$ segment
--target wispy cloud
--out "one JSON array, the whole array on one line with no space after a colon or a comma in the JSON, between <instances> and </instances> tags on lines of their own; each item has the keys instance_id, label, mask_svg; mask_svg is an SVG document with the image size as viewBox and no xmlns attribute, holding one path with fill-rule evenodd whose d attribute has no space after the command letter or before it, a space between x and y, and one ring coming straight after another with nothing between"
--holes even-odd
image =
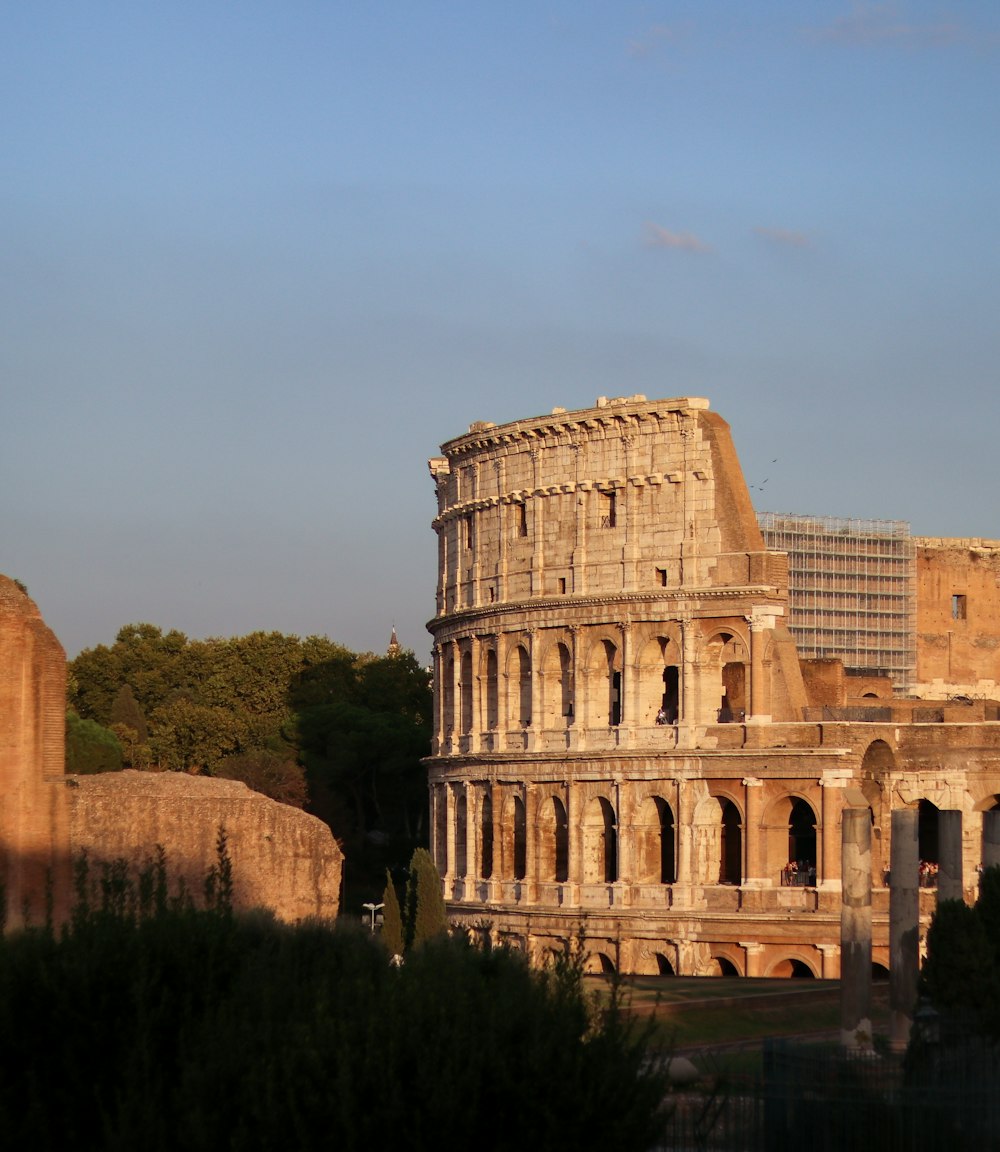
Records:
<instances>
[{"instance_id":1,"label":"wispy cloud","mask_svg":"<svg viewBox=\"0 0 1000 1152\"><path fill-rule=\"evenodd\" d=\"M810 238L805 232L780 228L761 226L757 226L753 228L754 233L775 244L796 247L808 247L810 243Z\"/></svg>"},{"instance_id":2,"label":"wispy cloud","mask_svg":"<svg viewBox=\"0 0 1000 1152\"><path fill-rule=\"evenodd\" d=\"M636 59L647 59L661 54L664 49L676 46L689 37L690 25L668 25L658 24L652 26L641 35L628 40L627 48L629 55Z\"/></svg>"},{"instance_id":3,"label":"wispy cloud","mask_svg":"<svg viewBox=\"0 0 1000 1152\"><path fill-rule=\"evenodd\" d=\"M691 232L674 232L652 222L647 221L644 227L645 244L649 247L675 249L697 252L710 252L712 247Z\"/></svg>"},{"instance_id":4,"label":"wispy cloud","mask_svg":"<svg viewBox=\"0 0 1000 1152\"><path fill-rule=\"evenodd\" d=\"M901 5L893 0L872 4L864 0L854 0L848 13L837 18L830 24L807 30L806 35L814 41L857 47L891 45L912 48L931 48L951 45L963 39L963 29L959 23L949 20L917 23L907 19Z\"/></svg>"}]
</instances>

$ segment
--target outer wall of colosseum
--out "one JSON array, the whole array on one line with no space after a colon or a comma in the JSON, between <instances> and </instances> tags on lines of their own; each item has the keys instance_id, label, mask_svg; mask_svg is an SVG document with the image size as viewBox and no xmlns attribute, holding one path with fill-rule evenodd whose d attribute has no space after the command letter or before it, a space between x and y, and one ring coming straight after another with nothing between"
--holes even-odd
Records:
<instances>
[{"instance_id":1,"label":"outer wall of colosseum","mask_svg":"<svg viewBox=\"0 0 1000 1152\"><path fill-rule=\"evenodd\" d=\"M957 695L995 700L1000 692L1000 543L993 540L916 538L917 602L917 695L927 699Z\"/></svg>"},{"instance_id":2,"label":"outer wall of colosseum","mask_svg":"<svg viewBox=\"0 0 1000 1152\"><path fill-rule=\"evenodd\" d=\"M97 876L104 862L122 858L140 867L163 847L173 882L183 876L189 891L200 894L207 869L215 862L218 829L225 827L234 875L236 907L267 907L287 921L309 916L334 917L338 911L342 854L328 827L314 817L256 794L240 783L171 774L124 772L85 777L65 776L66 655L31 599L14 581L0 575L0 880L3 884L9 926L38 923L51 914L58 922L66 916L73 898L73 863L85 851Z\"/></svg>"},{"instance_id":3,"label":"outer wall of colosseum","mask_svg":"<svg viewBox=\"0 0 1000 1152\"><path fill-rule=\"evenodd\" d=\"M945 808L963 812L966 883L974 885L983 812L1000 796L999 727L988 724L912 724L906 712L889 723L807 722L810 706L837 690L837 669L811 668L805 681L787 628L787 564L784 555L765 551L728 428L704 400L631 397L500 426L476 424L429 462L437 493L439 571L434 636L435 736L430 759L432 846L452 916L539 956L583 931L595 966L644 973L838 976L840 963L841 823L844 806L868 808L873 825L874 961L888 966L888 866L892 808L903 804L921 809L921 852L930 861L937 853L936 812ZM934 891L922 894L925 920L933 905Z\"/></svg>"}]
</instances>

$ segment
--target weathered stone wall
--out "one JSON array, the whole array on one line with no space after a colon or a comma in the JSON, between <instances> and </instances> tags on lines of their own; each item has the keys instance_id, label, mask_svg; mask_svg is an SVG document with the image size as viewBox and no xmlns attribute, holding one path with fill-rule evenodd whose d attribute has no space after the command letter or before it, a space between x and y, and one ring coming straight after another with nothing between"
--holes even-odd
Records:
<instances>
[{"instance_id":1,"label":"weathered stone wall","mask_svg":"<svg viewBox=\"0 0 1000 1152\"><path fill-rule=\"evenodd\" d=\"M206 871L214 864L218 829L225 827L234 875L234 895L238 907L265 906L287 921L309 916L332 917L337 914L343 856L328 826L311 816L250 791L242 783L171 774L125 772L82 777L65 777L65 653L32 601L14 582L0 575L0 880L4 886L10 926L39 921L51 911L57 921L66 916L73 898L72 860L83 849L94 863L122 857L140 865L163 846L172 876L183 876L190 891L201 896Z\"/></svg>"},{"instance_id":2,"label":"weathered stone wall","mask_svg":"<svg viewBox=\"0 0 1000 1152\"><path fill-rule=\"evenodd\" d=\"M126 772L66 778L69 818L69 847L74 858L83 851L96 864L122 857L138 868L155 854L157 844L164 846L171 880L183 878L186 888L200 899L206 874L215 863L218 829L224 828L233 871L235 907L242 908L266 907L283 920L337 916L342 857L328 827L321 821L287 805L277 803L237 782L178 774Z\"/></svg>"},{"instance_id":3,"label":"weathered stone wall","mask_svg":"<svg viewBox=\"0 0 1000 1152\"><path fill-rule=\"evenodd\" d=\"M955 695L995 698L1000 694L1000 541L973 539L943 539L917 538L916 542L917 590L917 682L914 693L927 699L940 699Z\"/></svg>"}]
</instances>

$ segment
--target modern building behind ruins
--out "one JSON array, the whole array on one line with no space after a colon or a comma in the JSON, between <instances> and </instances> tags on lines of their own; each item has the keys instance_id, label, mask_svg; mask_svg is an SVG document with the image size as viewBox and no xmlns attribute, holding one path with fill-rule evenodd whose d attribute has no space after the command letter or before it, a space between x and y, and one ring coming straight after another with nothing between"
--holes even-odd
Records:
<instances>
[{"instance_id":1,"label":"modern building behind ruins","mask_svg":"<svg viewBox=\"0 0 1000 1152\"><path fill-rule=\"evenodd\" d=\"M868 666L836 652L796 650L800 587L789 575L790 534L769 549L753 509L726 423L701 399L648 400L635 396L503 425L476 423L430 462L438 499L439 576L434 620L435 729L430 768L433 849L453 918L483 925L538 957L583 929L596 963L625 972L835 976L839 973L840 827L844 807L868 808L874 825L874 959L886 967L890 812L900 805L919 808L921 856L936 859L936 813L942 808L963 811L965 883L974 885L983 812L1000 798L1000 731L995 703L953 689L976 683L983 698L998 678L987 603L997 604L995 546L966 547L866 532L884 570L863 595L893 602ZM939 628L964 595L966 632L952 627L945 652ZM933 705L912 698L924 682L939 682ZM857 571L868 570L863 549L844 560ZM929 915L935 892L922 894Z\"/></svg>"}]
</instances>

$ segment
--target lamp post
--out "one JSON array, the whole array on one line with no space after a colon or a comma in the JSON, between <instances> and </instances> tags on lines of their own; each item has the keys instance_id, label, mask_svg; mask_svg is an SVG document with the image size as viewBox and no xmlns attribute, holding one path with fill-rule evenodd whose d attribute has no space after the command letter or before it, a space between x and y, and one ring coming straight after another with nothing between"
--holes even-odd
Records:
<instances>
[{"instance_id":1,"label":"lamp post","mask_svg":"<svg viewBox=\"0 0 1000 1152\"><path fill-rule=\"evenodd\" d=\"M384 908L384 903L364 903L362 907L370 913L370 928L372 933L374 933L375 927L375 918L376 912Z\"/></svg>"}]
</instances>

